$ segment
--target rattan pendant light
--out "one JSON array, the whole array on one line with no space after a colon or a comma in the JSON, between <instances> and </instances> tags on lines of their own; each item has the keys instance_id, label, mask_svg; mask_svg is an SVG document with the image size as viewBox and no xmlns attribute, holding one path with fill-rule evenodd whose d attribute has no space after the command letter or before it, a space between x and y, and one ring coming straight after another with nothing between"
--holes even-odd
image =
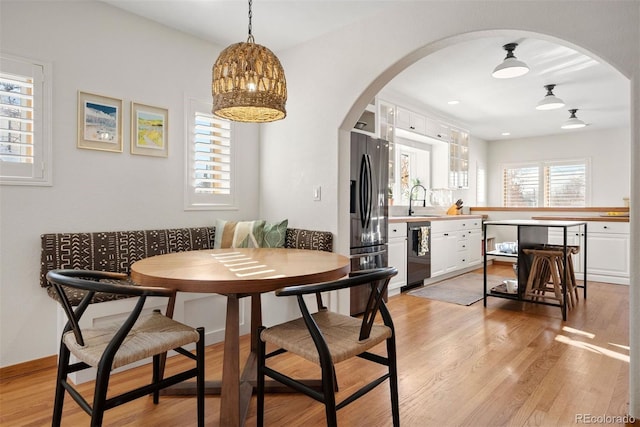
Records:
<instances>
[{"instance_id":1,"label":"rattan pendant light","mask_svg":"<svg viewBox=\"0 0 640 427\"><path fill-rule=\"evenodd\" d=\"M269 122L282 119L286 116L285 104L287 99L286 81L283 68L278 58L267 48L254 42L254 38L252 34L252 0L249 0L249 14L248 37L247 42L234 44L229 46L221 52L213 67L212 76L213 114L220 117L239 122Z\"/></svg>"}]
</instances>

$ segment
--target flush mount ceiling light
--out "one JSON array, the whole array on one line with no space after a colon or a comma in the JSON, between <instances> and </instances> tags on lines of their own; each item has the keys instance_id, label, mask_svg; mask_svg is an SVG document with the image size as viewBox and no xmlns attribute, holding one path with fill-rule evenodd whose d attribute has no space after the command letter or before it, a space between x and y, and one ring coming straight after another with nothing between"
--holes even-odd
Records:
<instances>
[{"instance_id":1,"label":"flush mount ceiling light","mask_svg":"<svg viewBox=\"0 0 640 427\"><path fill-rule=\"evenodd\" d=\"M523 62L519 60L514 56L513 52L518 45L517 43L504 44L503 48L508 52L502 63L496 66L492 74L493 78L510 78L522 76L529 71L529 67Z\"/></svg>"},{"instance_id":2,"label":"flush mount ceiling light","mask_svg":"<svg viewBox=\"0 0 640 427\"><path fill-rule=\"evenodd\" d=\"M213 114L226 119L242 122L270 122L286 118L285 104L287 99L286 81L283 68L278 58L267 48L254 42L254 38L252 34L252 0L249 0L249 14L248 37L247 42L237 43L229 46L221 52L213 67L212 76Z\"/></svg>"},{"instance_id":3,"label":"flush mount ceiling light","mask_svg":"<svg viewBox=\"0 0 640 427\"><path fill-rule=\"evenodd\" d=\"M551 110L561 108L565 106L565 104L563 100L557 97L553 94L553 90L556 85L554 84L550 84L544 86L547 91L547 93L543 99L537 104L536 109L539 110Z\"/></svg>"},{"instance_id":4,"label":"flush mount ceiling light","mask_svg":"<svg viewBox=\"0 0 640 427\"><path fill-rule=\"evenodd\" d=\"M575 129L585 127L586 125L584 122L576 117L576 113L579 109L571 109L567 111L571 112L570 113L570 118L560 127L563 129Z\"/></svg>"}]
</instances>

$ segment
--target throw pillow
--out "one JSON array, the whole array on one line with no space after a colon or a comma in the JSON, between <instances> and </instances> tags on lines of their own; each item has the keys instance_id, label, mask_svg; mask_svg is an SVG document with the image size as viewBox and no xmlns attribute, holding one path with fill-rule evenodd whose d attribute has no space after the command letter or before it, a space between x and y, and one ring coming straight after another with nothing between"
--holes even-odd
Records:
<instances>
[{"instance_id":1,"label":"throw pillow","mask_svg":"<svg viewBox=\"0 0 640 427\"><path fill-rule=\"evenodd\" d=\"M268 248L282 248L285 244L286 232L288 225L288 218L278 223L272 223L274 224L266 223L264 225L264 230L263 241L261 247Z\"/></svg>"},{"instance_id":2,"label":"throw pillow","mask_svg":"<svg viewBox=\"0 0 640 427\"><path fill-rule=\"evenodd\" d=\"M253 247L260 247L263 241L263 229L265 222L264 220L248 221L241 221L237 222L233 221L216 220L216 226L214 244L214 248L230 248Z\"/></svg>"}]
</instances>

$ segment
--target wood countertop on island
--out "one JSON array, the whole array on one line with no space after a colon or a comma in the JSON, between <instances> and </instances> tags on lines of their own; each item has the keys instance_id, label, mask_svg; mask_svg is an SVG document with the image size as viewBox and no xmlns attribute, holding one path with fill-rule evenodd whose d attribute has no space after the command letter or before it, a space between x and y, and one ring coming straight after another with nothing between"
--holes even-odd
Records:
<instances>
[{"instance_id":1,"label":"wood countertop on island","mask_svg":"<svg viewBox=\"0 0 640 427\"><path fill-rule=\"evenodd\" d=\"M629 222L629 216L601 215L603 216L532 216L532 219L541 220L550 220L573 221L587 221L591 222L595 221L604 222Z\"/></svg>"},{"instance_id":2,"label":"wood countertop on island","mask_svg":"<svg viewBox=\"0 0 640 427\"><path fill-rule=\"evenodd\" d=\"M623 206L606 207L604 206L593 207L569 207L561 208L539 207L522 207L518 208L508 207L470 207L471 213L476 212L490 215L494 212L498 213L505 212L516 214L520 214L535 220L585 221L594 222L629 222L629 207ZM503 215L498 217L505 217Z\"/></svg>"}]
</instances>

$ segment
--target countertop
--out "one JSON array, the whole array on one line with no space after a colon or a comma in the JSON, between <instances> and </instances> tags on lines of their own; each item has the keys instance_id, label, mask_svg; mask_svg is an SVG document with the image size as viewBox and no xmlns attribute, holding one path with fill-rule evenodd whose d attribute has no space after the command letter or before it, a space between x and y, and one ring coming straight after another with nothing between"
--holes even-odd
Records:
<instances>
[{"instance_id":1,"label":"countertop","mask_svg":"<svg viewBox=\"0 0 640 427\"><path fill-rule=\"evenodd\" d=\"M629 222L629 216L616 216L603 215L599 216L572 216L568 217L562 216L534 216L530 218L537 220L549 220L572 221L588 221L611 222Z\"/></svg>"},{"instance_id":2,"label":"countertop","mask_svg":"<svg viewBox=\"0 0 640 427\"><path fill-rule=\"evenodd\" d=\"M425 216L415 215L413 216L393 216L388 218L388 223L397 223L410 222L439 221L473 219L483 219L487 215L452 215L430 216Z\"/></svg>"},{"instance_id":3,"label":"countertop","mask_svg":"<svg viewBox=\"0 0 640 427\"><path fill-rule=\"evenodd\" d=\"M536 226L559 227L572 227L585 224L586 220L570 220L560 219L556 216L551 218L541 219L511 219L503 220L487 221L483 224L488 225L501 225L524 226Z\"/></svg>"}]
</instances>

